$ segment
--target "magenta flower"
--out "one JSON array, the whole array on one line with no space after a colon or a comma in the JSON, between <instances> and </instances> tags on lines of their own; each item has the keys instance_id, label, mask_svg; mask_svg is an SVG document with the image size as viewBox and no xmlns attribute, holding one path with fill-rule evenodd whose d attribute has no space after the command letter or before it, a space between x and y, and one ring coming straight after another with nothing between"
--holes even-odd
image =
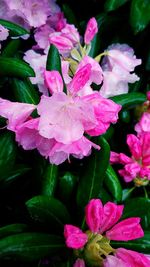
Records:
<instances>
[{"instance_id":1,"label":"magenta flower","mask_svg":"<svg viewBox=\"0 0 150 267\"><path fill-rule=\"evenodd\" d=\"M85 267L85 263L83 259L77 259L73 266L74 267Z\"/></svg>"},{"instance_id":2,"label":"magenta flower","mask_svg":"<svg viewBox=\"0 0 150 267\"><path fill-rule=\"evenodd\" d=\"M90 43L98 31L98 27L96 19L94 17L92 18L88 21L84 37L84 40L85 44L88 44L86 45L90 44Z\"/></svg>"},{"instance_id":3,"label":"magenta flower","mask_svg":"<svg viewBox=\"0 0 150 267\"><path fill-rule=\"evenodd\" d=\"M137 186L144 185L146 185L150 179L150 145L149 147L150 141L150 133L142 133L139 138L132 134L127 135L127 143L129 147L130 151L132 155L133 156L129 157L122 153L119 153L111 152L110 162L113 164L114 163L119 163L124 165L123 169L119 170L119 174L123 177L126 182L129 182L133 180Z\"/></svg>"},{"instance_id":4,"label":"magenta flower","mask_svg":"<svg viewBox=\"0 0 150 267\"><path fill-rule=\"evenodd\" d=\"M150 113L148 112L144 112L141 118L140 117L140 121L135 125L135 131L136 131L138 135L140 135L144 133L150 133Z\"/></svg>"},{"instance_id":5,"label":"magenta flower","mask_svg":"<svg viewBox=\"0 0 150 267\"><path fill-rule=\"evenodd\" d=\"M150 263L150 261L142 254L130 250L122 249L124 248L113 249L110 244L110 240L125 241L132 240L143 237L144 233L140 225L140 217L129 218L118 222L122 215L124 206L115 204L111 202L108 202L103 206L100 199L92 199L88 204L85 209L85 214L86 222L89 228L85 233L77 227L70 225L65 225L64 230L64 234L66 241L66 246L70 248L76 249L76 255L81 256L85 261L77 259L75 266L84 266L85 262L88 264L96 266L113 267L113 266L124 267L130 266L133 267L149 267L146 264Z\"/></svg>"}]
</instances>

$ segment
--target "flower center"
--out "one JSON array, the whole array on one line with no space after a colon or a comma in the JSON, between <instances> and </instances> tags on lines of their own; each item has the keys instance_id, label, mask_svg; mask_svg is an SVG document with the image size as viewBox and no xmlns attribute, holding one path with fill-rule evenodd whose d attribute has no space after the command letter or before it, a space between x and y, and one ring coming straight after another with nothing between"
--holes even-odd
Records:
<instances>
[{"instance_id":1,"label":"flower center","mask_svg":"<svg viewBox=\"0 0 150 267\"><path fill-rule=\"evenodd\" d=\"M88 241L83 250L79 252L80 251L77 251L75 252L76 256L84 258L85 262L90 266L94 267L99 266L99 267L103 266L103 261L109 254L114 253L115 249L113 249L110 245L110 240L109 240L104 236L100 234L95 234L90 231L87 231L88 239Z\"/></svg>"}]
</instances>

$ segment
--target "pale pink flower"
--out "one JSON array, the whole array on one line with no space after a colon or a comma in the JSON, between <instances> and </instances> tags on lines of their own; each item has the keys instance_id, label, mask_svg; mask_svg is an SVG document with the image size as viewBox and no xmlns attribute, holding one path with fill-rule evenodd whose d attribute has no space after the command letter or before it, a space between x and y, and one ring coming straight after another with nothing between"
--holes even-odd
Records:
<instances>
[{"instance_id":1,"label":"pale pink flower","mask_svg":"<svg viewBox=\"0 0 150 267\"><path fill-rule=\"evenodd\" d=\"M62 27L61 34L61 35L69 39L73 44L74 45L75 45L80 42L80 38L79 33L76 27L75 29L75 26L67 23L63 29Z\"/></svg>"},{"instance_id":2,"label":"pale pink flower","mask_svg":"<svg viewBox=\"0 0 150 267\"><path fill-rule=\"evenodd\" d=\"M37 85L39 89L39 91L47 95L48 93L48 91L44 84L44 71L46 68L46 63L47 57L46 55L42 55L38 53L37 53L33 50L29 50L27 51L26 52L24 58L25 61L28 62L35 72L36 76L30 79L32 83Z\"/></svg>"},{"instance_id":3,"label":"pale pink flower","mask_svg":"<svg viewBox=\"0 0 150 267\"><path fill-rule=\"evenodd\" d=\"M150 113L148 112L144 112L141 118L140 117L140 121L135 125L135 131L139 134L137 135L141 135L143 133L150 133Z\"/></svg>"},{"instance_id":4,"label":"pale pink flower","mask_svg":"<svg viewBox=\"0 0 150 267\"><path fill-rule=\"evenodd\" d=\"M34 36L35 40L37 43L39 48L43 49L45 50L49 45L49 35L54 32L55 32L53 28L48 24L48 23L38 28L37 29L35 32Z\"/></svg>"},{"instance_id":5,"label":"pale pink flower","mask_svg":"<svg viewBox=\"0 0 150 267\"><path fill-rule=\"evenodd\" d=\"M69 62L67 61L61 60L62 76L63 74L64 81L67 86L71 81L72 80L70 76L69 75Z\"/></svg>"},{"instance_id":6,"label":"pale pink flower","mask_svg":"<svg viewBox=\"0 0 150 267\"><path fill-rule=\"evenodd\" d=\"M17 102L12 102L8 100L3 100L5 99L0 98L0 115L3 117L8 119L8 123L7 128L10 130L15 131L16 127L20 124L24 122L36 108L36 106L32 104L21 103Z\"/></svg>"},{"instance_id":7,"label":"pale pink flower","mask_svg":"<svg viewBox=\"0 0 150 267\"><path fill-rule=\"evenodd\" d=\"M134 52L132 48L125 44L114 44L110 46L106 49L107 56L105 56L102 62L102 67L104 78L103 80L103 84L100 90L100 94L105 97L108 97L116 95L123 94L128 92L128 83L133 83L139 80L139 77L134 73L133 72L135 67L141 64L141 60L136 58L134 54Z\"/></svg>"},{"instance_id":8,"label":"pale pink flower","mask_svg":"<svg viewBox=\"0 0 150 267\"><path fill-rule=\"evenodd\" d=\"M9 33L8 29L7 29L0 24L0 41L6 40L9 35Z\"/></svg>"},{"instance_id":9,"label":"pale pink flower","mask_svg":"<svg viewBox=\"0 0 150 267\"><path fill-rule=\"evenodd\" d=\"M115 256L111 255L108 255L104 261L104 267L128 267L130 266L126 266L128 265L123 261Z\"/></svg>"},{"instance_id":10,"label":"pale pink flower","mask_svg":"<svg viewBox=\"0 0 150 267\"><path fill-rule=\"evenodd\" d=\"M112 164L115 163L119 163L124 165L124 169L119 170L119 174L123 177L126 182L129 182L135 179L135 178L139 178L143 179L150 180L150 167L149 169L150 161L150 133L144 133L139 136L139 138L132 134L127 135L127 143L131 152L132 156L130 157L127 156L122 153L118 154L120 153L111 152L110 161Z\"/></svg>"},{"instance_id":11,"label":"pale pink flower","mask_svg":"<svg viewBox=\"0 0 150 267\"><path fill-rule=\"evenodd\" d=\"M85 263L83 259L77 259L73 266L74 267L85 267Z\"/></svg>"},{"instance_id":12,"label":"pale pink flower","mask_svg":"<svg viewBox=\"0 0 150 267\"><path fill-rule=\"evenodd\" d=\"M84 41L86 45L87 44L88 45L92 40L98 31L98 27L96 19L94 17L92 18L88 21L84 37Z\"/></svg>"}]
</instances>

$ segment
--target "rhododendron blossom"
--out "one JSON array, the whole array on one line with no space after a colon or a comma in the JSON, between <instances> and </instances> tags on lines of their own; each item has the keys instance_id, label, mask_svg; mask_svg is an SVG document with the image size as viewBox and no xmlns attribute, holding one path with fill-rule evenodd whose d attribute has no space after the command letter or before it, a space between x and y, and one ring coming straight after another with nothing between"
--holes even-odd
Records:
<instances>
[{"instance_id":1,"label":"rhododendron blossom","mask_svg":"<svg viewBox=\"0 0 150 267\"><path fill-rule=\"evenodd\" d=\"M27 150L37 148L41 155L42 155L49 159L51 163L59 164L66 160L71 154L80 159L89 155L92 147L99 149L101 148L88 140L84 135L86 133L96 136L103 133L107 130L111 123L115 123L118 118L118 113L122 107L116 104L112 101L101 97L98 92L90 95L81 97L78 93L90 78L91 70L91 65L87 64L78 70L71 81L67 90L67 94L62 91L64 86L63 81L60 75L57 71L44 71L45 83L49 90L52 96L48 97L43 95L38 105L23 104L14 103L2 99L0 105L0 115L8 119L8 128L16 133L16 140ZM30 115L34 109L37 109L39 118L33 119Z\"/></svg>"},{"instance_id":2,"label":"rhododendron blossom","mask_svg":"<svg viewBox=\"0 0 150 267\"><path fill-rule=\"evenodd\" d=\"M150 151L149 147L150 141L150 133L142 133L139 138L132 134L127 135L127 143L129 147L130 151L132 155L133 156L129 157L122 153L119 153L111 152L110 162L113 164L114 163L119 163L124 165L124 168L118 171L121 176L123 176L124 180L127 182L129 182L133 180L137 186L144 185L148 184L148 183L150 179Z\"/></svg>"},{"instance_id":3,"label":"rhododendron blossom","mask_svg":"<svg viewBox=\"0 0 150 267\"><path fill-rule=\"evenodd\" d=\"M142 254L130 250L122 249L124 248L113 249L111 246L110 240L123 241L133 240L138 238L143 237L144 233L140 225L140 218L137 217L125 219L118 223L118 222L122 215L124 206L122 205L117 205L111 202L108 202L103 206L100 199L92 199L85 208L85 215L86 223L89 228L89 231L84 232L79 228L72 225L65 225L64 230L64 234L66 242L66 246L74 249L79 251L75 254L84 259L81 260L77 259L74 266L84 266L85 263L95 266L114 267L112 266L125 267L129 266L136 267L140 266L147 267L150 262L147 257Z\"/></svg>"},{"instance_id":4,"label":"rhododendron blossom","mask_svg":"<svg viewBox=\"0 0 150 267\"><path fill-rule=\"evenodd\" d=\"M94 17L92 18L88 21L84 37L84 41L86 45L87 43L87 45L91 42L95 35L98 31L98 27L96 19Z\"/></svg>"}]
</instances>

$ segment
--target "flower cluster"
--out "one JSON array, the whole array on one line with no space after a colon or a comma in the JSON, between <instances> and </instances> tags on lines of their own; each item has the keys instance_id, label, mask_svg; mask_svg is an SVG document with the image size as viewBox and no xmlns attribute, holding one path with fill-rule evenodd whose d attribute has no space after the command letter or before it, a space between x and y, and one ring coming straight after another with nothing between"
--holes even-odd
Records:
<instances>
[{"instance_id":1,"label":"flower cluster","mask_svg":"<svg viewBox=\"0 0 150 267\"><path fill-rule=\"evenodd\" d=\"M75 263L73 267L84 267L86 263L91 266L95 266L112 267L116 266L123 267L131 266L132 267L141 267L139 266L148 267L150 264L150 262L148 258L142 254L138 253L134 251L121 248L114 249L111 245L111 240L122 241L126 241L133 240L138 238L143 237L144 233L140 225L140 218L136 217L132 218L128 218L118 222L122 215L124 206L122 205L117 205L111 202L108 202L103 206L100 199L92 199L85 208L85 215L86 223L89 228L89 231L84 232L79 228L72 225L65 225L64 232L67 247L74 249L75 254L78 258Z\"/></svg>"},{"instance_id":2,"label":"flower cluster","mask_svg":"<svg viewBox=\"0 0 150 267\"><path fill-rule=\"evenodd\" d=\"M95 92L93 94L81 96L78 95L82 90L91 77L91 65L87 64L79 69L69 84L67 90L67 94L63 92L63 81L61 75L56 71L45 71L45 83L49 90L52 96L42 96L40 102L37 106L31 104L17 103L13 103L9 101L1 99L0 102L0 115L8 119L8 129L14 131L16 134L16 139L23 147L26 150L37 148L41 155L47 158L49 157L50 163L59 164L65 161L69 156L71 154L78 158L89 155L92 147L99 149L99 147L87 139L84 135L84 132L92 136L96 136L105 133L111 123L115 123L118 118L118 113L122 107L114 103L113 101L105 99ZM36 108L39 116L37 118L33 118L31 114Z\"/></svg>"}]
</instances>

